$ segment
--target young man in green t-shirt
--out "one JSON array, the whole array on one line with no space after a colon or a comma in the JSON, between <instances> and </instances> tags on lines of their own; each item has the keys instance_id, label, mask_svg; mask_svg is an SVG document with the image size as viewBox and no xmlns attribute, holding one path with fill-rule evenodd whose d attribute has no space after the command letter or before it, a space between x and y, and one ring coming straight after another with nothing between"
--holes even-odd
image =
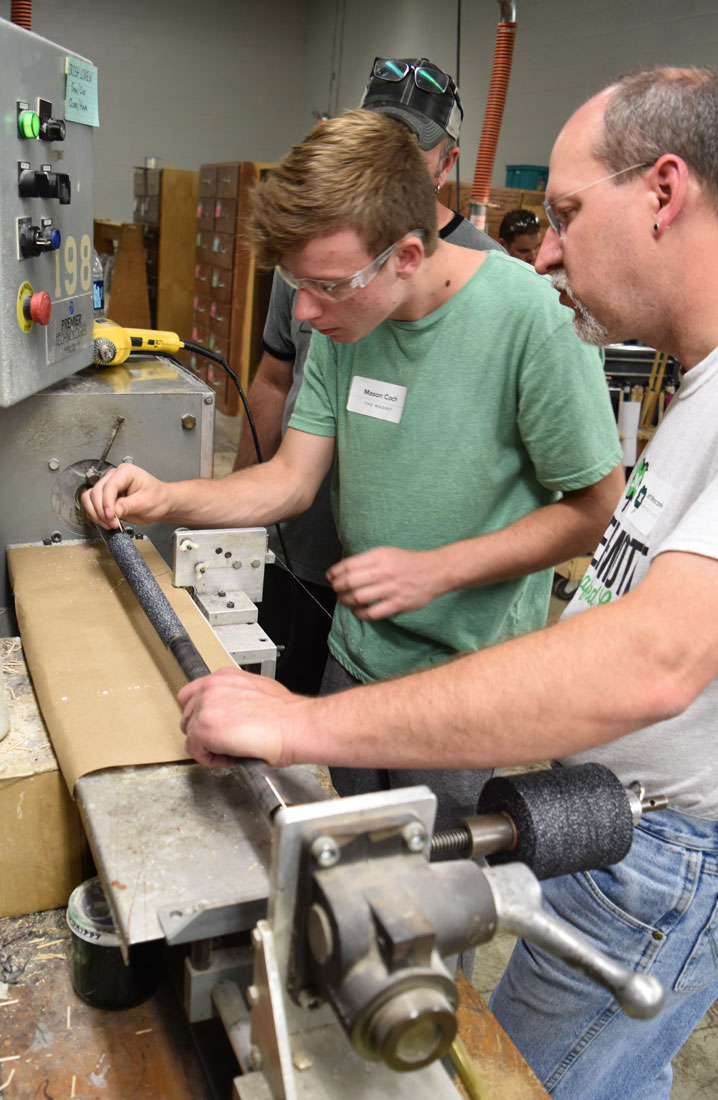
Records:
<instances>
[{"instance_id":1,"label":"young man in green t-shirt","mask_svg":"<svg viewBox=\"0 0 718 1100\"><path fill-rule=\"evenodd\" d=\"M599 356L574 337L570 317L547 282L502 254L467 250L437 240L435 196L418 144L406 126L373 112L354 110L315 129L259 184L254 199L254 240L260 265L278 264L282 276L298 290L295 314L315 329L301 393L288 431L273 460L220 479L164 483L132 465L110 471L82 499L91 517L105 526L163 520L196 527L270 524L306 509L334 461L333 503L345 557L328 571L339 600L329 643L332 654L325 691L402 674L529 631L545 621L552 565L596 546L623 485L621 453ZM339 793L426 781L439 795L439 826L474 810L485 772L378 772L333 774Z\"/></svg>"}]
</instances>

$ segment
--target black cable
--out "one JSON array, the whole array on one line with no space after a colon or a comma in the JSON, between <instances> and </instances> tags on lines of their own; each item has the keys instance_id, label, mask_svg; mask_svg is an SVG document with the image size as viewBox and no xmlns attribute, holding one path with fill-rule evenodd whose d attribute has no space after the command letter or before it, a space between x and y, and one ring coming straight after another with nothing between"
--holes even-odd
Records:
<instances>
[{"instance_id":1,"label":"black cable","mask_svg":"<svg viewBox=\"0 0 718 1100\"><path fill-rule=\"evenodd\" d=\"M460 68L461 46L462 3L462 0L457 0L457 20L455 82L457 87L460 88ZM457 212L461 213L460 188L460 152L456 162L456 206Z\"/></svg>"},{"instance_id":2,"label":"black cable","mask_svg":"<svg viewBox=\"0 0 718 1100\"><path fill-rule=\"evenodd\" d=\"M217 352L189 341L182 341L185 350L209 359L221 366L236 387L245 412L252 435L258 462L263 462L260 444L247 398L236 373ZM280 524L275 522L274 527L284 560L282 564L295 583L291 588L290 633L284 648L277 661L277 668L289 657L296 638L296 623L298 611L297 589L300 583L293 570L291 560L285 546ZM184 367L181 361L168 356L181 366Z\"/></svg>"},{"instance_id":3,"label":"black cable","mask_svg":"<svg viewBox=\"0 0 718 1100\"><path fill-rule=\"evenodd\" d=\"M237 390L244 409L252 436L258 463L263 463L263 458L257 432L247 398L236 373L218 353L201 345L188 341L182 341L184 349L209 359L219 364L232 381ZM287 553L279 523L275 523L274 526L281 549L288 571L293 574L291 562Z\"/></svg>"},{"instance_id":4,"label":"black cable","mask_svg":"<svg viewBox=\"0 0 718 1100\"><path fill-rule=\"evenodd\" d=\"M200 345L187 341L183 341L184 349L209 359L219 364L235 385L242 403L252 435L258 462L262 464L263 460L258 437L247 399L236 373L229 366L219 353L215 352Z\"/></svg>"}]
</instances>

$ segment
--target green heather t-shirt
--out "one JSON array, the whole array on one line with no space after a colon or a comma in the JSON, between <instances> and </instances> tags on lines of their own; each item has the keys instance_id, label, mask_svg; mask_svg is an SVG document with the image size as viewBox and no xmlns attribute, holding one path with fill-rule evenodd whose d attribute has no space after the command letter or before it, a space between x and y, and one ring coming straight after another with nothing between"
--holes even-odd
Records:
<instances>
[{"instance_id":1,"label":"green heather t-shirt","mask_svg":"<svg viewBox=\"0 0 718 1100\"><path fill-rule=\"evenodd\" d=\"M339 344L315 332L305 367L305 378L289 426L307 433L337 437L332 494L338 532L346 557L378 546L429 549L500 529L559 497L560 491L581 489L605 477L622 459L599 351L582 344L573 332L570 311L559 304L556 292L527 265L492 251L476 274L448 302L418 322L385 321L356 344ZM330 651L351 674L362 681L382 679L443 662L458 653L476 650L544 625L553 572L547 571L502 583L448 593L422 609L368 624L338 603L329 639Z\"/></svg>"}]
</instances>

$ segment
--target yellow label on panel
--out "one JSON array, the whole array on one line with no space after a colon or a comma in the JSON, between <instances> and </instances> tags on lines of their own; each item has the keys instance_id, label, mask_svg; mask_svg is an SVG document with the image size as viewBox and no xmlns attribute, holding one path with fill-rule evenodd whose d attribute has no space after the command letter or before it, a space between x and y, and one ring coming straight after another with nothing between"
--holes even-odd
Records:
<instances>
[{"instance_id":1,"label":"yellow label on panel","mask_svg":"<svg viewBox=\"0 0 718 1100\"><path fill-rule=\"evenodd\" d=\"M23 332L28 333L32 330L34 323L31 319L27 319L24 314L23 307L23 302L27 296L31 297L34 293L33 285L26 281L20 285L17 300L17 314L19 326Z\"/></svg>"}]
</instances>

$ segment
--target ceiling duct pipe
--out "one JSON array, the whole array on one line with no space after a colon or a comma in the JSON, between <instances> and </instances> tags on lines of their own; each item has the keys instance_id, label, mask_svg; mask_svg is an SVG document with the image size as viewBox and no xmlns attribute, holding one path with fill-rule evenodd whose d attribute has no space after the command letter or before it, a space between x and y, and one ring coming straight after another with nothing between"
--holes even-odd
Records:
<instances>
[{"instance_id":1,"label":"ceiling duct pipe","mask_svg":"<svg viewBox=\"0 0 718 1100\"><path fill-rule=\"evenodd\" d=\"M479 229L485 230L494 161L508 88L517 25L516 18L516 3L498 0L502 15L498 24L493 67L470 199L469 212L470 221Z\"/></svg>"},{"instance_id":2,"label":"ceiling duct pipe","mask_svg":"<svg viewBox=\"0 0 718 1100\"><path fill-rule=\"evenodd\" d=\"M10 21L24 29L31 30L32 14L32 0L11 0L11 4Z\"/></svg>"}]
</instances>

